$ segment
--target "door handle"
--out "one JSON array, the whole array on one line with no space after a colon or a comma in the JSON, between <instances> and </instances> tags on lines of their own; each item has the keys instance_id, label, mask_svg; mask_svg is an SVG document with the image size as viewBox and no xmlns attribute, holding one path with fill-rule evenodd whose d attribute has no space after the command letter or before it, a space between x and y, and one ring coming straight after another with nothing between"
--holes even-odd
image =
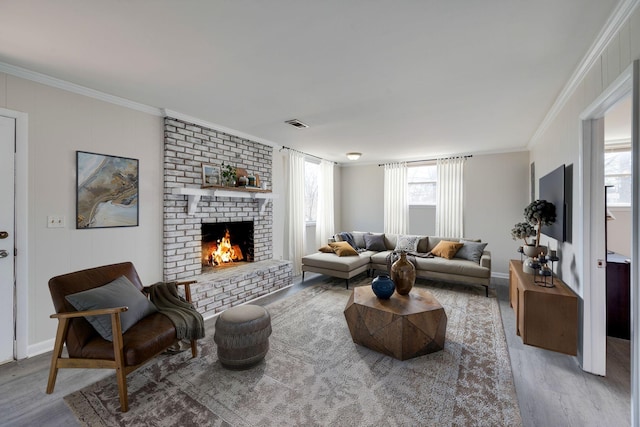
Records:
<instances>
[{"instance_id":1,"label":"door handle","mask_svg":"<svg viewBox=\"0 0 640 427\"><path fill-rule=\"evenodd\" d=\"M8 257L9 253L5 250L0 250L0 258L3 258Z\"/></svg>"},{"instance_id":2,"label":"door handle","mask_svg":"<svg viewBox=\"0 0 640 427\"><path fill-rule=\"evenodd\" d=\"M0 231L0 239L6 239L8 236L9 235L8 232L4 231Z\"/></svg>"}]
</instances>

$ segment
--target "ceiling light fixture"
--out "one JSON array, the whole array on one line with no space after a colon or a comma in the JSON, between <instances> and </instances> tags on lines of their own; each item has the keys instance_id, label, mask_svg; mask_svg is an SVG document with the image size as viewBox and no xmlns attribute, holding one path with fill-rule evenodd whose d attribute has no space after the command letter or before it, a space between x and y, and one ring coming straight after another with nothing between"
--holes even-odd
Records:
<instances>
[{"instance_id":1,"label":"ceiling light fixture","mask_svg":"<svg viewBox=\"0 0 640 427\"><path fill-rule=\"evenodd\" d=\"M285 123L289 124L297 128L306 128L310 127L306 124L297 119L293 119L285 121Z\"/></svg>"},{"instance_id":2,"label":"ceiling light fixture","mask_svg":"<svg viewBox=\"0 0 640 427\"><path fill-rule=\"evenodd\" d=\"M350 152L346 154L347 158L352 161L357 160L361 157L362 153L356 152Z\"/></svg>"}]
</instances>

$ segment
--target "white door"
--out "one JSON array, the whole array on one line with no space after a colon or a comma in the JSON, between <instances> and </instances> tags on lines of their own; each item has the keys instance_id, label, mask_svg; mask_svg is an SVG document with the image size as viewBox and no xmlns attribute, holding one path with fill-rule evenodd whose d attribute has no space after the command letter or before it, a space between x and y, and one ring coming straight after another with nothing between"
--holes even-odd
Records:
<instances>
[{"instance_id":1,"label":"white door","mask_svg":"<svg viewBox=\"0 0 640 427\"><path fill-rule=\"evenodd\" d=\"M15 280L14 245L14 194L15 190L14 186L15 132L15 119L0 116L0 364L14 360L15 301L14 286Z\"/></svg>"}]
</instances>

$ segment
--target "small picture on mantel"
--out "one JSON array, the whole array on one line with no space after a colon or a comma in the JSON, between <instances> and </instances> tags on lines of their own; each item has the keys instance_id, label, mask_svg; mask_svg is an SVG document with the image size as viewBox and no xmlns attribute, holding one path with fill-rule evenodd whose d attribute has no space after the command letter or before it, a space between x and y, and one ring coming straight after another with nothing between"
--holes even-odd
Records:
<instances>
[{"instance_id":1,"label":"small picture on mantel","mask_svg":"<svg viewBox=\"0 0 640 427\"><path fill-rule=\"evenodd\" d=\"M203 176L203 180L202 187L221 186L221 169L219 165L209 164L203 164L202 168Z\"/></svg>"}]
</instances>

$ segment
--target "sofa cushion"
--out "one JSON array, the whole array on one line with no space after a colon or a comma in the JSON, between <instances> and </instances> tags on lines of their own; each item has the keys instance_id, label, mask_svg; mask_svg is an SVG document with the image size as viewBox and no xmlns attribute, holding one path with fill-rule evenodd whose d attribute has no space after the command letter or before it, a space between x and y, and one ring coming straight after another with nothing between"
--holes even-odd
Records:
<instances>
[{"instance_id":1,"label":"sofa cushion","mask_svg":"<svg viewBox=\"0 0 640 427\"><path fill-rule=\"evenodd\" d=\"M419 239L420 241L420 236L414 235L399 235L396 240L395 251L416 252L418 247Z\"/></svg>"},{"instance_id":2,"label":"sofa cushion","mask_svg":"<svg viewBox=\"0 0 640 427\"><path fill-rule=\"evenodd\" d=\"M368 234L363 236L366 245L365 248L371 251L386 251L387 249L385 243L385 239L384 234Z\"/></svg>"},{"instance_id":3,"label":"sofa cushion","mask_svg":"<svg viewBox=\"0 0 640 427\"><path fill-rule=\"evenodd\" d=\"M155 305L148 300L124 275L105 285L65 296L65 298L79 311L127 306L128 310L120 314L122 332L125 332L144 317L157 311ZM113 341L110 315L101 315L99 316L87 316L86 319L106 341Z\"/></svg>"},{"instance_id":4,"label":"sofa cushion","mask_svg":"<svg viewBox=\"0 0 640 427\"><path fill-rule=\"evenodd\" d=\"M176 340L176 328L168 317L160 312L157 312L145 317L131 327L123 337L123 352L126 366L134 366L143 363L173 344ZM96 359L114 359L113 344L95 335L92 339L85 344L81 349L81 353L76 356L77 357Z\"/></svg>"},{"instance_id":5,"label":"sofa cushion","mask_svg":"<svg viewBox=\"0 0 640 427\"><path fill-rule=\"evenodd\" d=\"M368 264L370 261L370 256L374 253L370 252L364 252L357 256L340 257L335 254L323 253L319 252L302 257L302 264L313 267L344 272L349 272L363 266Z\"/></svg>"},{"instance_id":6,"label":"sofa cushion","mask_svg":"<svg viewBox=\"0 0 640 427\"><path fill-rule=\"evenodd\" d=\"M487 245L487 243L481 243L462 240L463 246L455 253L455 258L459 258L468 260L480 264L480 259L483 253L484 249Z\"/></svg>"},{"instance_id":7,"label":"sofa cushion","mask_svg":"<svg viewBox=\"0 0 640 427\"><path fill-rule=\"evenodd\" d=\"M387 251L383 251L374 253L371 255L371 263L375 265L387 265L387 257L394 251L388 250Z\"/></svg>"},{"instance_id":8,"label":"sofa cushion","mask_svg":"<svg viewBox=\"0 0 640 427\"><path fill-rule=\"evenodd\" d=\"M431 253L436 256L448 259L452 259L458 251L463 245L462 243L450 241L442 240L431 250Z\"/></svg>"},{"instance_id":9,"label":"sofa cushion","mask_svg":"<svg viewBox=\"0 0 640 427\"><path fill-rule=\"evenodd\" d=\"M483 267L471 261L455 258L450 260L438 257L432 258L426 258L416 257L410 260L415 263L418 277L421 271L431 272L481 278L485 279L490 277L491 272L489 268Z\"/></svg>"},{"instance_id":10,"label":"sofa cushion","mask_svg":"<svg viewBox=\"0 0 640 427\"><path fill-rule=\"evenodd\" d=\"M347 256L358 256L358 252L346 241L340 242L333 242L328 245L333 248L334 252L340 257Z\"/></svg>"},{"instance_id":11,"label":"sofa cushion","mask_svg":"<svg viewBox=\"0 0 640 427\"><path fill-rule=\"evenodd\" d=\"M330 246L329 245L325 245L317 249L321 252L326 253L334 253L334 249Z\"/></svg>"}]
</instances>

